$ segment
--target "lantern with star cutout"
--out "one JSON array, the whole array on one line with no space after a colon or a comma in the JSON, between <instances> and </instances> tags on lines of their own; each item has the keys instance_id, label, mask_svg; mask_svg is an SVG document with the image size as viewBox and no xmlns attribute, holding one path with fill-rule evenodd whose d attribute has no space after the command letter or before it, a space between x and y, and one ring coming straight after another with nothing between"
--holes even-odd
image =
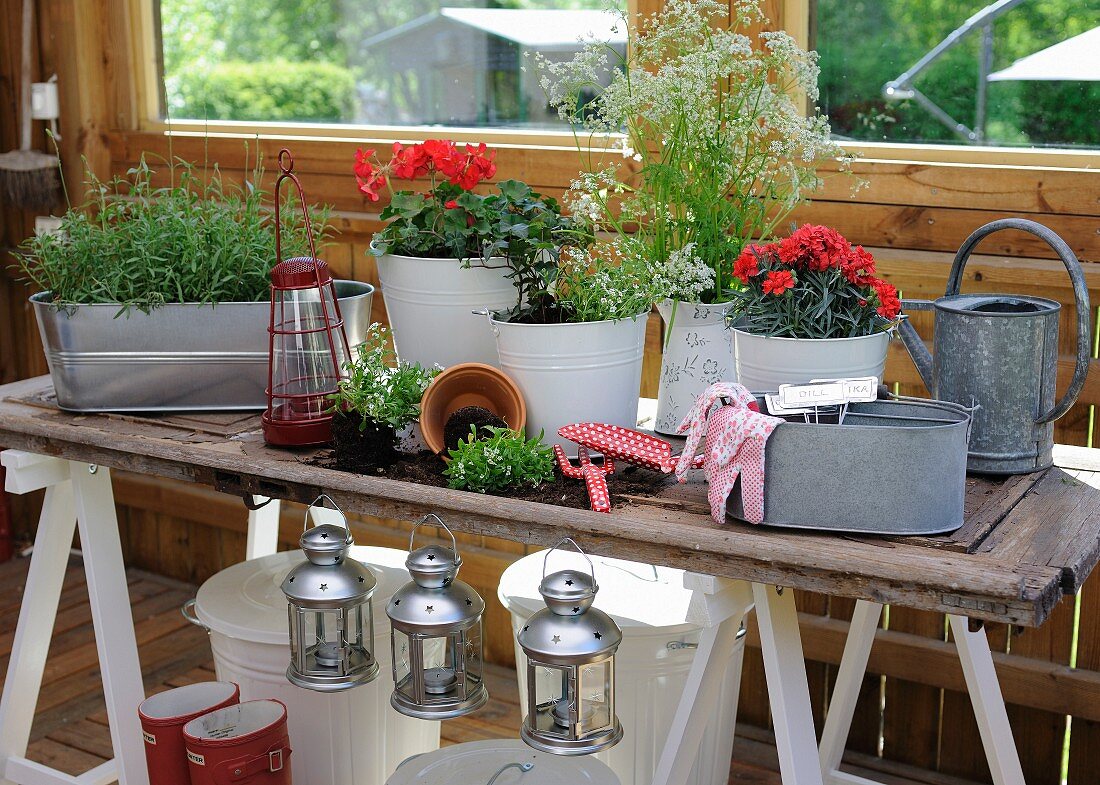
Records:
<instances>
[{"instance_id":1,"label":"lantern with star cutout","mask_svg":"<svg viewBox=\"0 0 1100 785\"><path fill-rule=\"evenodd\" d=\"M427 515L417 523L410 534L409 554L405 564L413 579L394 594L386 608L391 624L394 689L390 704L402 714L423 719L441 720L466 715L483 706L489 700L483 677L482 617L485 609L484 601L472 587L456 579L461 563L453 533L436 515ZM413 550L416 529L431 518L451 536L452 548L432 544Z\"/></svg>"},{"instance_id":2,"label":"lantern with star cutout","mask_svg":"<svg viewBox=\"0 0 1100 785\"><path fill-rule=\"evenodd\" d=\"M324 692L341 691L372 681L379 671L374 655L373 618L371 599L378 581L370 569L349 555L353 540L345 517L343 526L327 523L304 529L299 543L307 559L293 568L283 580L281 587L288 601L291 661L287 671L287 680L298 686ZM327 497L323 496L316 499L309 509ZM306 521L311 519L307 508Z\"/></svg>"},{"instance_id":3,"label":"lantern with star cutout","mask_svg":"<svg viewBox=\"0 0 1100 785\"><path fill-rule=\"evenodd\" d=\"M623 731L615 712L614 699L614 656L622 638L622 632L612 618L592 605L598 589L592 564L588 558L590 573L569 569L546 575L546 566L552 552L568 544L584 555L573 539L565 538L547 553L539 590L547 606L529 617L517 639L527 658L527 704L521 732L522 740L537 750L562 755L584 755L607 749L622 739Z\"/></svg>"}]
</instances>

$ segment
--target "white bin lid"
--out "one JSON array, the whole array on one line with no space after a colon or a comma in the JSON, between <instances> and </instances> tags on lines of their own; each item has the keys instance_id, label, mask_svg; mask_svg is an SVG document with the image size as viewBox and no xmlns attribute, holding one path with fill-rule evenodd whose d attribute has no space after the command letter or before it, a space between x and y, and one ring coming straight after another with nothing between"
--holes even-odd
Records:
<instances>
[{"instance_id":1,"label":"white bin lid","mask_svg":"<svg viewBox=\"0 0 1100 785\"><path fill-rule=\"evenodd\" d=\"M518 740L485 740L459 744L414 757L402 763L385 785L448 785L485 783L507 763L533 763L533 768L523 774L513 766L498 782L519 785L620 785L620 781L608 766L591 756L577 757L564 757L537 751Z\"/></svg>"},{"instance_id":2,"label":"white bin lid","mask_svg":"<svg viewBox=\"0 0 1100 785\"><path fill-rule=\"evenodd\" d=\"M239 563L219 572L203 583L196 596L195 614L212 631L236 639L259 643L287 645L289 641L287 602L280 585L291 568L305 560L304 552L296 549ZM367 546L353 546L351 555L371 569L378 581L373 600L375 635L388 634L389 623L385 611L389 598L411 578L404 566L407 551Z\"/></svg>"},{"instance_id":3,"label":"white bin lid","mask_svg":"<svg viewBox=\"0 0 1100 785\"><path fill-rule=\"evenodd\" d=\"M674 569L600 556L591 556L599 589L593 605L611 615L628 636L631 628L669 628L687 625L699 627L688 622L687 615L692 592L683 586L683 570ZM498 596L502 604L511 612L526 618L545 606L538 589L541 580L546 550L523 557L506 569L498 586ZM551 556L547 568L550 573L568 568L588 572L589 567L583 556L572 551L557 550Z\"/></svg>"}]
</instances>

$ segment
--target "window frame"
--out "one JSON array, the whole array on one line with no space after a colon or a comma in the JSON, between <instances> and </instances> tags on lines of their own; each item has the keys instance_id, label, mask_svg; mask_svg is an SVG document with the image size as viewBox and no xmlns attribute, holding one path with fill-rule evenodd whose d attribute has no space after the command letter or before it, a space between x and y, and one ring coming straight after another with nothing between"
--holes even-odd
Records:
<instances>
[{"instance_id":1,"label":"window frame","mask_svg":"<svg viewBox=\"0 0 1100 785\"><path fill-rule=\"evenodd\" d=\"M536 148L576 149L576 137L568 131L534 129L480 128L412 125L408 126L378 125L173 120L162 117L162 87L158 40L160 35L156 0L129 0L135 51L137 103L139 109L138 130L157 133L209 134L307 141L348 141L386 144L396 141L417 141L442 136L460 141L482 141L493 146L503 145ZM1100 168L1100 150L1084 150L1069 148L1020 148L943 144L840 142L843 148L859 159L939 164L970 164L1017 167L1088 169ZM815 3L811 0L765 0L765 8L775 21L773 26L785 29L804 47L808 45ZM633 13L650 13L662 5L662 0L628 0L628 9Z\"/></svg>"}]
</instances>

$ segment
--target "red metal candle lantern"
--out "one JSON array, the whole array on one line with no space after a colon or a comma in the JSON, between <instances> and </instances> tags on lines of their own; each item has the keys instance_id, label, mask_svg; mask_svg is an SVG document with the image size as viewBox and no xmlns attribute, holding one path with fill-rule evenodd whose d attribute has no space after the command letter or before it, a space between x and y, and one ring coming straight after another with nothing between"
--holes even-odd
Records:
<instances>
[{"instance_id":1,"label":"red metal candle lantern","mask_svg":"<svg viewBox=\"0 0 1100 785\"><path fill-rule=\"evenodd\" d=\"M262 420L265 441L273 445L296 446L325 444L331 440L331 396L335 393L345 364L349 358L349 346L330 271L325 262L317 258L308 210L301 185L293 170L293 157L285 147L279 154L280 175L275 186L276 264L271 273L271 302L269 332L269 374L267 391L268 405ZM281 244L280 187L287 178L295 185L303 209L310 256L283 260Z\"/></svg>"}]
</instances>

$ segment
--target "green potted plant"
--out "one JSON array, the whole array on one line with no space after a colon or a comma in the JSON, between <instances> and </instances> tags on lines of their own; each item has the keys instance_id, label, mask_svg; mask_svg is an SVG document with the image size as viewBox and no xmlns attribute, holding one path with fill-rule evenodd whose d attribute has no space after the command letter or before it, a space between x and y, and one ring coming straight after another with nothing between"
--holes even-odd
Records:
<instances>
[{"instance_id":1,"label":"green potted plant","mask_svg":"<svg viewBox=\"0 0 1100 785\"><path fill-rule=\"evenodd\" d=\"M437 368L426 369L416 364L398 360L388 345L388 330L375 322L368 329L366 339L356 350L332 400L334 414L332 428L336 466L342 470L364 472L391 465L399 459L399 444L406 431L416 423L420 414L420 404L425 391L438 372Z\"/></svg>"},{"instance_id":2,"label":"green potted plant","mask_svg":"<svg viewBox=\"0 0 1100 785\"><path fill-rule=\"evenodd\" d=\"M667 325L656 424L657 431L673 433L699 392L715 381L733 379L731 341L724 325L735 280L728 265L751 239L769 238L794 207L821 184L816 168L823 159L847 159L839 146L830 140L828 123L816 110L805 114L795 98L817 99L817 54L803 51L786 32L747 33L747 27L763 19L760 1L668 0L657 14L636 20L624 12L620 23L628 37L625 60L613 47L593 41L569 62L540 58L544 88L564 119L590 132L588 147L611 138L622 156L620 161L582 174L570 199L573 208L589 214L607 229L629 239L623 249L648 263L664 281L669 295L657 305ZM599 73L608 58L619 66L609 83L601 87Z\"/></svg>"},{"instance_id":3,"label":"green potted plant","mask_svg":"<svg viewBox=\"0 0 1100 785\"><path fill-rule=\"evenodd\" d=\"M506 206L496 199L475 193L472 189L495 175L494 152L488 151L484 144L460 146L450 140L429 140L408 146L395 142L390 159L383 163L374 149L357 151L354 169L360 191L368 202L379 202L381 190L389 190L389 201L380 216L389 223L373 237L371 248L377 259L378 271L398 355L409 362L447 367L464 361L498 365L492 338L484 323L471 312L508 306L512 292L502 260L485 251L483 238L490 234L493 221ZM394 190L393 180L413 181L427 179L427 190Z\"/></svg>"},{"instance_id":4,"label":"green potted plant","mask_svg":"<svg viewBox=\"0 0 1100 785\"><path fill-rule=\"evenodd\" d=\"M533 243L519 226L512 240L500 240L516 291L513 307L490 314L502 370L515 380L527 404L527 434L543 432L549 442L574 452L577 446L558 437L558 428L579 421L593 421L628 427L637 425L637 408L647 320L652 304L664 295L661 281L653 275L653 269L636 256L624 255L619 240L596 239L576 216L572 224L555 229L549 236Z\"/></svg>"},{"instance_id":5,"label":"green potted plant","mask_svg":"<svg viewBox=\"0 0 1100 785\"><path fill-rule=\"evenodd\" d=\"M877 276L874 257L860 246L853 246L839 232L824 226L806 224L779 242L749 245L740 254L731 271L743 286L732 293L737 370L740 383L757 392L776 391L781 383L804 383L819 378L856 378L872 376L882 379L891 331L900 316L901 304L894 286Z\"/></svg>"},{"instance_id":6,"label":"green potted plant","mask_svg":"<svg viewBox=\"0 0 1100 785\"><path fill-rule=\"evenodd\" d=\"M226 184L216 166L206 179L196 167L179 161L172 168L172 185L154 187L154 173L144 159L124 177L103 183L90 174L86 203L65 213L58 232L28 238L17 261L23 277L42 291L31 297L59 405L77 411L239 409L266 407L269 271L275 260L275 229L268 195L251 185L263 176L259 165L242 188ZM362 326L348 332L351 341L362 328L364 304L368 314L373 287L355 282L337 283L350 328L353 320ZM283 225L284 255L301 255L308 250L300 218L289 209L290 221ZM325 234L325 216L320 212L314 217L316 237Z\"/></svg>"},{"instance_id":7,"label":"green potted plant","mask_svg":"<svg viewBox=\"0 0 1100 785\"><path fill-rule=\"evenodd\" d=\"M450 461L443 473L448 478L448 487L481 493L498 494L520 486L536 487L545 482L552 482L555 478L553 451L541 443L541 435L527 440L522 433L505 428L488 426L480 432L472 426L470 435L449 452Z\"/></svg>"}]
</instances>

